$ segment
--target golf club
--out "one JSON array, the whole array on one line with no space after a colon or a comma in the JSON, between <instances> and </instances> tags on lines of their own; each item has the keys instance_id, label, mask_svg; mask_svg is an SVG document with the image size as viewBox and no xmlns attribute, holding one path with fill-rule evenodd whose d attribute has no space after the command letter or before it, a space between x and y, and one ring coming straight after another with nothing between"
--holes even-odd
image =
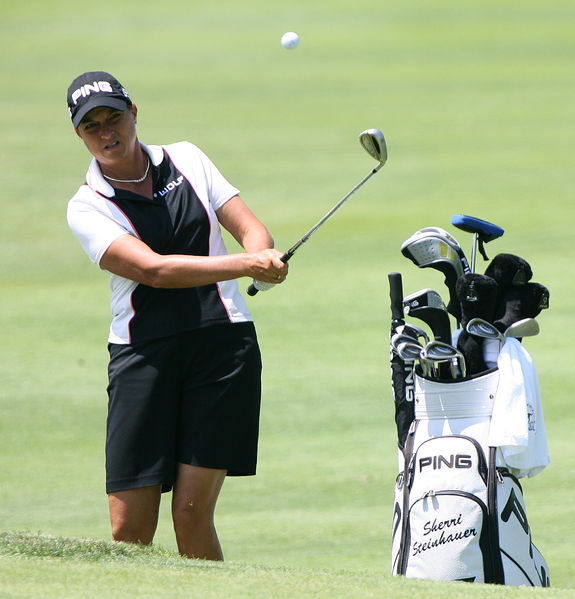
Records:
<instances>
[{"instance_id":1,"label":"golf club","mask_svg":"<svg viewBox=\"0 0 575 599\"><path fill-rule=\"evenodd\" d=\"M412 337L415 340L423 339L426 345L430 340L429 336L423 328L418 326L411 323L406 323L402 326L401 331L404 335Z\"/></svg>"},{"instance_id":2,"label":"golf club","mask_svg":"<svg viewBox=\"0 0 575 599\"><path fill-rule=\"evenodd\" d=\"M468 323L466 329L469 334L486 339L495 339L502 342L504 339L503 334L491 323L481 318L473 318Z\"/></svg>"},{"instance_id":3,"label":"golf club","mask_svg":"<svg viewBox=\"0 0 575 599\"><path fill-rule=\"evenodd\" d=\"M480 318L475 318L470 320L466 328L467 332L474 335L488 339L496 339L503 342L507 337L520 338L537 335L540 330L538 322L533 318L526 318L516 322L511 325L502 333L492 324Z\"/></svg>"},{"instance_id":4,"label":"golf club","mask_svg":"<svg viewBox=\"0 0 575 599\"><path fill-rule=\"evenodd\" d=\"M410 308L427 307L433 307L445 310L445 305L439 293L432 289L423 289L406 296L403 300L403 304L404 312L408 311Z\"/></svg>"},{"instance_id":5,"label":"golf club","mask_svg":"<svg viewBox=\"0 0 575 599\"><path fill-rule=\"evenodd\" d=\"M415 232L401 245L401 253L420 268L429 267L438 270L444 274L446 285L449 291L450 300L447 309L456 319L460 320L459 304L456 295L456 281L461 275L472 272L462 249L457 240L446 231L438 227L428 227Z\"/></svg>"},{"instance_id":6,"label":"golf club","mask_svg":"<svg viewBox=\"0 0 575 599\"><path fill-rule=\"evenodd\" d=\"M424 329L411 323L406 323L404 319L403 300L403 291L402 278L400 273L389 273L388 277L390 289L390 293L392 321L392 334L402 333L411 337L416 341L420 338L424 339L425 343L429 343L429 336Z\"/></svg>"},{"instance_id":7,"label":"golf club","mask_svg":"<svg viewBox=\"0 0 575 599\"><path fill-rule=\"evenodd\" d=\"M413 343L417 343L417 340L411 336L402 332L397 332L391 336L390 340L390 344L393 349L396 349L399 344L405 342Z\"/></svg>"},{"instance_id":8,"label":"golf club","mask_svg":"<svg viewBox=\"0 0 575 599\"><path fill-rule=\"evenodd\" d=\"M427 227L414 233L402 244L401 249L402 254L411 260L420 268L431 267L445 272L453 269L459 275L470 271L467 260L460 245L454 237L440 227Z\"/></svg>"},{"instance_id":9,"label":"golf club","mask_svg":"<svg viewBox=\"0 0 575 599\"><path fill-rule=\"evenodd\" d=\"M448 312L439 294L435 291L431 289L424 289L405 297L403 301L404 313L412 317L420 319L430 327L434 335L435 339L447 343L451 342L451 329Z\"/></svg>"},{"instance_id":10,"label":"golf club","mask_svg":"<svg viewBox=\"0 0 575 599\"><path fill-rule=\"evenodd\" d=\"M396 350L398 354L403 360L408 361L412 361L420 359L423 348L420 344L414 342L405 341L398 343Z\"/></svg>"},{"instance_id":11,"label":"golf club","mask_svg":"<svg viewBox=\"0 0 575 599\"><path fill-rule=\"evenodd\" d=\"M416 341L407 334L403 333L397 333L391 337L391 346L394 352L406 363L414 362L419 359L422 372L424 376L431 376L431 369L430 362L422 359L423 345ZM426 337L428 336L424 333Z\"/></svg>"},{"instance_id":12,"label":"golf club","mask_svg":"<svg viewBox=\"0 0 575 599\"><path fill-rule=\"evenodd\" d=\"M497 366L498 355L505 340L510 337L520 339L524 337L533 336L539 334L539 323L533 318L527 318L516 322L509 326L504 333L500 332L495 325L480 318L474 318L469 321L466 328L467 332L470 334L484 339L483 354L486 366L490 368Z\"/></svg>"},{"instance_id":13,"label":"golf club","mask_svg":"<svg viewBox=\"0 0 575 599\"><path fill-rule=\"evenodd\" d=\"M454 379L458 378L458 369L464 379L466 375L466 369L464 357L461 352L449 344L438 341L430 341L423 350L421 357L425 360L438 363L447 362L449 363L451 376Z\"/></svg>"},{"instance_id":14,"label":"golf club","mask_svg":"<svg viewBox=\"0 0 575 599\"><path fill-rule=\"evenodd\" d=\"M281 258L283 262L289 261L299 247L309 239L326 221L330 219L337 210L361 187L374 175L383 167L387 160L387 149L385 139L383 133L377 129L368 129L359 134L359 141L362 146L368 153L373 158L380 163L374 168L322 218L289 249L285 252ZM247 293L251 296L256 295L258 291L270 289L274 284L254 280L248 288Z\"/></svg>"},{"instance_id":15,"label":"golf club","mask_svg":"<svg viewBox=\"0 0 575 599\"><path fill-rule=\"evenodd\" d=\"M520 338L532 336L536 336L541 331L538 322L533 318L524 318L510 325L504 332L504 338L511 337L516 338Z\"/></svg>"},{"instance_id":16,"label":"golf club","mask_svg":"<svg viewBox=\"0 0 575 599\"><path fill-rule=\"evenodd\" d=\"M473 237L472 245L471 264L471 272L475 272L476 258L476 253L478 248L485 261L489 260L484 248L484 244L504 235L504 229L496 225L478 218L466 215L454 215L451 219L451 224L456 227L466 232L472 233Z\"/></svg>"},{"instance_id":17,"label":"golf club","mask_svg":"<svg viewBox=\"0 0 575 599\"><path fill-rule=\"evenodd\" d=\"M503 342L507 337L512 337L516 339L527 337L533 337L539 334L539 323L533 318L524 318L515 322L506 329L504 333L500 332L495 325L480 318L472 318L467 324L467 332L472 335L486 339L496 339Z\"/></svg>"}]
</instances>

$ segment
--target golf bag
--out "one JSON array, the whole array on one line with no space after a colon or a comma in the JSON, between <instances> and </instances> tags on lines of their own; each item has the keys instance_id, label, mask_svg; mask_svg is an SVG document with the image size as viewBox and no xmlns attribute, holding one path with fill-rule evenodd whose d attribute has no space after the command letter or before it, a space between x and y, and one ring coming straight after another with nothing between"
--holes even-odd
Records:
<instances>
[{"instance_id":1,"label":"golf bag","mask_svg":"<svg viewBox=\"0 0 575 599\"><path fill-rule=\"evenodd\" d=\"M484 375L453 383L435 382L414 374L414 419L410 425L400 457L400 468L395 487L392 552L392 573L417 578L514 585L549 586L548 569L545 560L532 542L521 485L516 477L505 467L498 466L498 449L486 445L495 393L500 373L495 369Z\"/></svg>"},{"instance_id":2,"label":"golf bag","mask_svg":"<svg viewBox=\"0 0 575 599\"><path fill-rule=\"evenodd\" d=\"M490 434L495 401L500 384L501 371L496 366L475 375L458 378L424 376L421 369L402 355L393 344L390 350L391 375L398 440L399 471L395 487L392 534L392 574L415 578L512 585L549 586L549 575L546 562L532 541L521 485L500 447L490 444ZM391 337L405 335L409 327L404 320L401 275L393 273L389 275L392 316Z\"/></svg>"}]
</instances>

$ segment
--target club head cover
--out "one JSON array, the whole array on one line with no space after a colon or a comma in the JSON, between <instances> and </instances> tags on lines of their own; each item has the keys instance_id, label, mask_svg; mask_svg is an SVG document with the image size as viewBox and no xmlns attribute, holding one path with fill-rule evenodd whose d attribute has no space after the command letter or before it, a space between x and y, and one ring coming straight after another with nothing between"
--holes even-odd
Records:
<instances>
[{"instance_id":1,"label":"club head cover","mask_svg":"<svg viewBox=\"0 0 575 599\"><path fill-rule=\"evenodd\" d=\"M530 281L533 275L531 267L527 261L516 255L504 253L500 253L494 257L485 270L485 275L491 277L497 282L499 289L498 304L500 303L507 290L513 286L523 285Z\"/></svg>"},{"instance_id":2,"label":"club head cover","mask_svg":"<svg viewBox=\"0 0 575 599\"><path fill-rule=\"evenodd\" d=\"M489 276L473 273L469 273L459 277L456 283L456 291L457 299L459 303L461 316L460 320L463 328L465 328L468 322L473 318L477 317L492 322L495 316L495 310L497 303L498 286L496 281Z\"/></svg>"},{"instance_id":3,"label":"club head cover","mask_svg":"<svg viewBox=\"0 0 575 599\"><path fill-rule=\"evenodd\" d=\"M466 330L462 330L457 341L457 349L461 352L464 357L466 366L466 376L474 375L486 370L488 369L484 359L483 346L483 339L469 334Z\"/></svg>"},{"instance_id":4,"label":"club head cover","mask_svg":"<svg viewBox=\"0 0 575 599\"><path fill-rule=\"evenodd\" d=\"M517 286L512 286L504 295L501 303L497 305L496 317L493 323L502 333L511 325L516 322L525 318L534 318L544 309L549 308L549 300L550 296L549 291L545 286L539 283L531 282Z\"/></svg>"},{"instance_id":5,"label":"club head cover","mask_svg":"<svg viewBox=\"0 0 575 599\"><path fill-rule=\"evenodd\" d=\"M448 289L449 295L449 300L446 308L449 314L451 314L457 321L461 321L461 307L457 295L456 290L456 286L458 278L453 272L448 272L450 273L445 273L444 282Z\"/></svg>"},{"instance_id":6,"label":"club head cover","mask_svg":"<svg viewBox=\"0 0 575 599\"><path fill-rule=\"evenodd\" d=\"M441 227L428 227L415 232L401 245L401 253L420 268L432 268L438 270L444 274L444 281L449 291L449 302L446 310L459 321L459 307L455 292L455 284L458 277L470 271L469 265L462 249L457 240Z\"/></svg>"}]
</instances>

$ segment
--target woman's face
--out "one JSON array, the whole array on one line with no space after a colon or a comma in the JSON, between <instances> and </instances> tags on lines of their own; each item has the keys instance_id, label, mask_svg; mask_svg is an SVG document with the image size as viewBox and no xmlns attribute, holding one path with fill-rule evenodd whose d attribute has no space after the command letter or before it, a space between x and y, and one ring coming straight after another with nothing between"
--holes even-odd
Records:
<instances>
[{"instance_id":1,"label":"woman's face","mask_svg":"<svg viewBox=\"0 0 575 599\"><path fill-rule=\"evenodd\" d=\"M105 107L95 108L88 113L76 129L76 133L84 142L87 148L100 164L112 166L132 158L134 150L138 148L136 129L136 121L137 109L134 104L123 111Z\"/></svg>"}]
</instances>

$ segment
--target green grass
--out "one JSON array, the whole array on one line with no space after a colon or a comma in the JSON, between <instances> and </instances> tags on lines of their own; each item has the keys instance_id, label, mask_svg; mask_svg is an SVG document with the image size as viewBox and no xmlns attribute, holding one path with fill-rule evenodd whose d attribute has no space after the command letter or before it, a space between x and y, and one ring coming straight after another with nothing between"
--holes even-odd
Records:
<instances>
[{"instance_id":1,"label":"green grass","mask_svg":"<svg viewBox=\"0 0 575 599\"><path fill-rule=\"evenodd\" d=\"M575 212L572 196L574 5L569 0L488 0L472 3L418 0L294 1L282 5L259 0L207 2L167 0L161 4L104 0L89 9L65 0L5 0L0 7L0 108L2 216L0 222L0 329L3 341L0 364L0 519L4 545L27 546L14 530L40 533L39 544L67 546L70 558L2 552L0 597L50 596L127 597L130 585L142 596L177 596L196 587L201 597L220 596L441 597L458 592L480 597L513 597L526 590L450 586L389 578L392 491L396 465L386 341L389 320L387 272L401 270L406 294L428 286L445 294L441 274L416 268L399 254L400 244L417 229L435 224L451 231L468 252L470 237L448 225L452 213L472 214L502 225L506 235L487 246L489 255L511 251L530 261L536 279L551 290L551 308L539 318L542 334L525 342L538 368L553 464L523 486L534 539L549 563L553 588L542 592L567 596L574 588L572 493L575 470L571 440L575 420L571 394L574 384L569 330L573 325L572 228ZM264 358L264 400L258 477L226 481L216 519L228 562L215 566L178 560L166 501L153 550L89 561L79 547L106 547L109 531L103 474L108 296L106 277L87 260L65 224L66 203L83 179L90 158L71 129L63 97L70 80L82 71L102 68L115 73L138 103L140 138L151 144L187 139L203 147L272 231L279 248L288 248L374 165L357 143L358 132L371 126L383 129L389 146L389 163L293 258L289 280L283 287L248 300L257 322ZM300 33L301 47L287 52L278 42L286 29Z\"/></svg>"},{"instance_id":2,"label":"green grass","mask_svg":"<svg viewBox=\"0 0 575 599\"><path fill-rule=\"evenodd\" d=\"M421 595L431 599L442 599L448 595L456 599L513 599L517 597L545 597L549 599L568 597L569 590L553 589L531 589L459 583L430 583L423 581L383 577L374 572L339 569L310 569L240 563L214 563L185 559L163 550L101 541L13 533L0 535L0 565L9 579L21 579L17 590L0 579L0 597L35 599L54 597L61 599L89 599L103 597L103 589L113 589L113 596L136 596L144 599L164 598L168 599L191 598L219 599L229 596L245 599L260 597L279 599L307 596L319 599L338 597L363 599L387 597L406 599ZM35 574L33 578L28 577L32 568Z\"/></svg>"}]
</instances>

